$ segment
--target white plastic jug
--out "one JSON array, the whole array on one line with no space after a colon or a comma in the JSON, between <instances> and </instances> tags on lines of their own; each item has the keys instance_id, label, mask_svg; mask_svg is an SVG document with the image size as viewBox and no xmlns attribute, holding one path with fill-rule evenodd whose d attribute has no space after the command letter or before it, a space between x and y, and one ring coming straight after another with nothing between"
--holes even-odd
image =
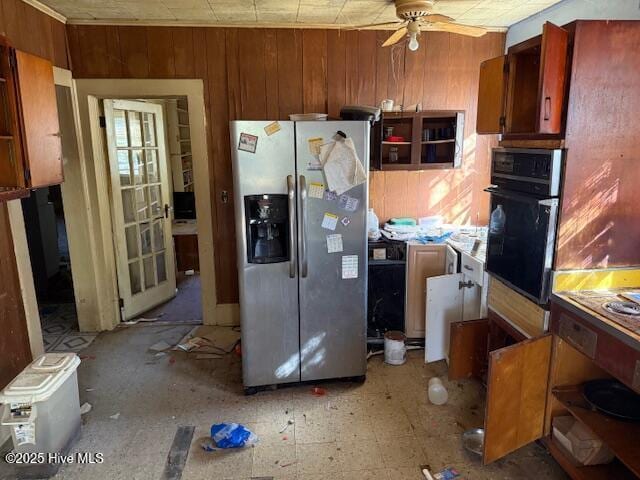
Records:
<instances>
[{"instance_id":1,"label":"white plastic jug","mask_svg":"<svg viewBox=\"0 0 640 480\"><path fill-rule=\"evenodd\" d=\"M442 405L446 403L448 399L448 393L441 380L436 377L434 377L429 380L428 385L428 397L431 403L437 405Z\"/></svg>"},{"instance_id":2,"label":"white plastic jug","mask_svg":"<svg viewBox=\"0 0 640 480\"><path fill-rule=\"evenodd\" d=\"M506 220L506 215L501 204L499 204L494 210L491 214L490 219L490 224L489 231L491 234L500 235L504 232L504 228Z\"/></svg>"}]
</instances>

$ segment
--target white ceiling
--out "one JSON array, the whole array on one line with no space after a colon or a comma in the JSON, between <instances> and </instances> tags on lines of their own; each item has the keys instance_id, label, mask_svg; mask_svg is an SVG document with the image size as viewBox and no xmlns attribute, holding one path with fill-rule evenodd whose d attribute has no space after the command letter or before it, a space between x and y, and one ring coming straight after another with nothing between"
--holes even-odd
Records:
<instances>
[{"instance_id":1,"label":"white ceiling","mask_svg":"<svg viewBox=\"0 0 640 480\"><path fill-rule=\"evenodd\" d=\"M44 4L63 15L71 22L90 22L133 23L137 22L171 24L169 23L262 25L337 26L384 22L396 20L394 4L388 0L39 0ZM453 17L460 23L499 28L505 28L556 3L561 0L437 0L432 11Z\"/></svg>"}]
</instances>

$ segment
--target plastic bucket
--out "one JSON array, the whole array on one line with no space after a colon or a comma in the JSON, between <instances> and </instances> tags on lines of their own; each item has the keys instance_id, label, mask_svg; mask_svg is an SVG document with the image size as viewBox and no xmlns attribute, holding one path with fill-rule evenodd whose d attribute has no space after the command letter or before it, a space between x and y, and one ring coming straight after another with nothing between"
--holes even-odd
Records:
<instances>
[{"instance_id":1,"label":"plastic bucket","mask_svg":"<svg viewBox=\"0 0 640 480\"><path fill-rule=\"evenodd\" d=\"M384 343L385 363L392 365L403 365L406 361L406 344L405 346L406 337L404 333L399 331L387 331L384 336Z\"/></svg>"}]
</instances>

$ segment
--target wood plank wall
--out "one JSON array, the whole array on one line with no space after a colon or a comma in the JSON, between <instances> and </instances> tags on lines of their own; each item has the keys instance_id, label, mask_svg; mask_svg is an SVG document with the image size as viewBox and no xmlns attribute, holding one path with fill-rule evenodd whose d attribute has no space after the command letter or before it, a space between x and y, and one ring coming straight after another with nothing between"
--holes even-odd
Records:
<instances>
[{"instance_id":1,"label":"wood plank wall","mask_svg":"<svg viewBox=\"0 0 640 480\"><path fill-rule=\"evenodd\" d=\"M6 204L0 202L0 329L3 333L0 337L0 388L2 388L31 361L31 354L27 328L9 222ZM1 0L0 5L0 35L7 37L15 48L49 59L53 64L62 68L68 68L66 32L65 25L20 0Z\"/></svg>"},{"instance_id":2,"label":"wood plank wall","mask_svg":"<svg viewBox=\"0 0 640 480\"><path fill-rule=\"evenodd\" d=\"M451 222L486 221L488 214L488 197L482 191L489 183L489 153L496 140L493 136L476 136L475 127L479 65L481 61L501 54L504 49L504 33L491 33L478 39L445 33L427 33L422 36L420 49L413 54L401 46L389 49L379 48L390 32L304 29L263 29L164 27L87 26L69 25L67 31L73 71L75 78L202 78L205 82L205 100L208 110L210 160L213 172L214 234L218 302L234 304L238 300L235 252L233 204L220 201L222 191L232 192L232 182L228 122L234 119L287 119L291 112L327 112L335 118L344 104L378 104L387 97L403 105L422 103L424 109L466 110L464 161L462 169L416 172L375 172L370 177L372 206L382 220L395 216L420 216L443 213Z\"/></svg>"}]
</instances>

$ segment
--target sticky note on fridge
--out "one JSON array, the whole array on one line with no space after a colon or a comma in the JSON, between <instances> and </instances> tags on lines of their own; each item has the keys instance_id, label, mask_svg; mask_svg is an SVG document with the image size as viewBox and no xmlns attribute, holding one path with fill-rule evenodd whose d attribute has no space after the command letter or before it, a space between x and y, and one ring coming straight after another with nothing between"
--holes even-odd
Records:
<instances>
[{"instance_id":1,"label":"sticky note on fridge","mask_svg":"<svg viewBox=\"0 0 640 480\"><path fill-rule=\"evenodd\" d=\"M250 153L254 153L256 152L258 137L247 133L241 133L239 139L238 150L245 151Z\"/></svg>"},{"instance_id":2,"label":"sticky note on fridge","mask_svg":"<svg viewBox=\"0 0 640 480\"><path fill-rule=\"evenodd\" d=\"M264 127L264 130L267 136L271 136L272 134L276 133L281 130L281 126L280 126L279 122L275 121L271 123Z\"/></svg>"},{"instance_id":3,"label":"sticky note on fridge","mask_svg":"<svg viewBox=\"0 0 640 480\"><path fill-rule=\"evenodd\" d=\"M327 247L328 253L338 253L343 251L343 247L342 236L341 234L332 234L326 236Z\"/></svg>"},{"instance_id":4,"label":"sticky note on fridge","mask_svg":"<svg viewBox=\"0 0 640 480\"><path fill-rule=\"evenodd\" d=\"M324 142L324 139L321 137L313 137L315 138L310 138L308 139L308 143L309 151L312 155L317 156L320 154L320 148Z\"/></svg>"},{"instance_id":5,"label":"sticky note on fridge","mask_svg":"<svg viewBox=\"0 0 640 480\"><path fill-rule=\"evenodd\" d=\"M358 255L346 255L342 257L342 279L353 279L358 278Z\"/></svg>"},{"instance_id":6,"label":"sticky note on fridge","mask_svg":"<svg viewBox=\"0 0 640 480\"><path fill-rule=\"evenodd\" d=\"M339 217L337 215L327 212L324 215L323 220L321 226L326 229L334 231L336 228L338 220Z\"/></svg>"},{"instance_id":7,"label":"sticky note on fridge","mask_svg":"<svg viewBox=\"0 0 640 480\"><path fill-rule=\"evenodd\" d=\"M351 212L355 212L357 209L359 203L359 199L350 196L345 194L340 195L338 203L339 208Z\"/></svg>"},{"instance_id":8,"label":"sticky note on fridge","mask_svg":"<svg viewBox=\"0 0 640 480\"><path fill-rule=\"evenodd\" d=\"M316 182L311 182L309 185L308 192L308 196L311 198L315 198L322 199L324 195L325 187L326 186L322 183Z\"/></svg>"}]
</instances>

